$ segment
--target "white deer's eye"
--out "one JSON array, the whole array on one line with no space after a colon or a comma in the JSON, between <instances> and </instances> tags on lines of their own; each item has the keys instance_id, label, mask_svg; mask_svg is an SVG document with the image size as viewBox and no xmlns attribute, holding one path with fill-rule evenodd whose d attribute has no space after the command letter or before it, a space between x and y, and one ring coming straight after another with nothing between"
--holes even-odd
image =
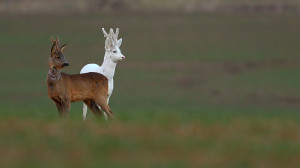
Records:
<instances>
[{"instance_id":1,"label":"white deer's eye","mask_svg":"<svg viewBox=\"0 0 300 168\"><path fill-rule=\"evenodd\" d=\"M116 49L115 51L114 49L113 53L117 53Z\"/></svg>"}]
</instances>

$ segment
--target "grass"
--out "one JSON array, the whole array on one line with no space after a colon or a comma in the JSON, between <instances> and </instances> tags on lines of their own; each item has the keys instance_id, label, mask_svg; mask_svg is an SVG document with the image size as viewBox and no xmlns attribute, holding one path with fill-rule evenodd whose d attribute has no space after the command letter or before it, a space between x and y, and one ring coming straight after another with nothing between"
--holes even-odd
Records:
<instances>
[{"instance_id":1,"label":"grass","mask_svg":"<svg viewBox=\"0 0 300 168\"><path fill-rule=\"evenodd\" d=\"M298 45L300 41L298 37L300 24L294 21L299 18L295 16L247 15L231 16L192 14L141 14L137 15L125 14L78 14L60 16L41 15L37 16L0 16L0 58L1 82L0 113L0 167L7 167L185 167L297 167L300 156L299 107L300 98L299 75L299 56ZM100 27L120 27L120 35L123 39L122 51L127 61L118 63L115 79L115 89L110 101L110 105L115 114L115 120L110 122L99 121L89 112L87 122L81 122L82 103L73 103L68 121L60 121L55 106L47 96L46 75L48 70L47 61L50 50L50 35L58 35L62 43L69 43L65 55L71 66L63 71L70 73L78 73L85 64L93 62L101 64L104 53L104 40Z\"/></svg>"},{"instance_id":2,"label":"grass","mask_svg":"<svg viewBox=\"0 0 300 168\"><path fill-rule=\"evenodd\" d=\"M106 167L150 167L154 166L163 167L181 167L185 166L196 167L200 166L211 167L280 167L288 165L297 165L299 154L299 133L297 129L300 125L293 119L271 118L258 119L254 118L234 117L235 118L227 122L219 122L219 118L215 118L213 123L204 123L200 117L198 121L183 123L180 121L173 119L166 122L153 123L129 122L126 123L117 121L111 123L107 123L72 121L61 123L54 121L27 120L11 119L1 121L1 138L0 143L6 145L1 148L3 152L1 159L2 166L29 167L81 167L85 166L92 167L97 167L100 165ZM165 121L160 118L155 118L156 120Z\"/></svg>"}]
</instances>

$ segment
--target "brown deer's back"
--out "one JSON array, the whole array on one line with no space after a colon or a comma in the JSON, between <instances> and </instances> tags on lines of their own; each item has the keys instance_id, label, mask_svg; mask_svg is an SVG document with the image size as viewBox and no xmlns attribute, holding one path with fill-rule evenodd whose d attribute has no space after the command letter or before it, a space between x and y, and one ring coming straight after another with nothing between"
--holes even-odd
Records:
<instances>
[{"instance_id":1,"label":"brown deer's back","mask_svg":"<svg viewBox=\"0 0 300 168\"><path fill-rule=\"evenodd\" d=\"M108 92L108 79L103 75L98 73L90 72L91 73L79 74L69 74L61 73L62 77L61 82L66 84L65 85L65 89L70 97L72 102L81 101L81 100L90 99L94 99L94 97L97 97L101 95L107 96Z\"/></svg>"}]
</instances>

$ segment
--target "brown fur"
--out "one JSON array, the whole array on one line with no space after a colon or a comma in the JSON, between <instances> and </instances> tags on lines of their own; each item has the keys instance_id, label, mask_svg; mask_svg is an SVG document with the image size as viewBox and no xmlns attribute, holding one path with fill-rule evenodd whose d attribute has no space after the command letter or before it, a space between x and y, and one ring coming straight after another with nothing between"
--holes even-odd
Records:
<instances>
[{"instance_id":1,"label":"brown fur","mask_svg":"<svg viewBox=\"0 0 300 168\"><path fill-rule=\"evenodd\" d=\"M108 95L108 79L101 74L97 73L75 74L71 75L63 73L59 70L66 66L68 66L68 64L64 57L62 52L65 46L61 47L60 48L58 39L54 40L51 38L53 45L51 49L51 55L49 58L49 69L47 78L48 94L49 98L54 101L56 105L59 112L60 116L65 117L68 115L71 102L83 101L96 116L102 116L101 112L97 105L99 105L105 112L110 119L113 119L113 114L110 108L107 103Z\"/></svg>"}]
</instances>

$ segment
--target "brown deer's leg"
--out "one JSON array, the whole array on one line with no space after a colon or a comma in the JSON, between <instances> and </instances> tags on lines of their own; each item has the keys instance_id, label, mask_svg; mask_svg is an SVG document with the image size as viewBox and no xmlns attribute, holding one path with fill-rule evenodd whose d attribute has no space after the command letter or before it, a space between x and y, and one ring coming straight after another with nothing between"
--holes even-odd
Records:
<instances>
[{"instance_id":1,"label":"brown deer's leg","mask_svg":"<svg viewBox=\"0 0 300 168\"><path fill-rule=\"evenodd\" d=\"M59 114L60 117L63 118L63 112L64 114L63 109L63 105L61 103L57 102L55 102L56 106L58 110Z\"/></svg>"},{"instance_id":2,"label":"brown deer's leg","mask_svg":"<svg viewBox=\"0 0 300 168\"><path fill-rule=\"evenodd\" d=\"M109 119L113 119L114 117L114 115L107 103L107 99L103 98L105 97L101 97L95 100L96 104L98 104L101 108L107 115Z\"/></svg>"},{"instance_id":3,"label":"brown deer's leg","mask_svg":"<svg viewBox=\"0 0 300 168\"><path fill-rule=\"evenodd\" d=\"M69 113L70 103L71 102L67 101L60 102L56 100L54 101L57 107L59 114L61 118L66 118L68 115Z\"/></svg>"},{"instance_id":4,"label":"brown deer's leg","mask_svg":"<svg viewBox=\"0 0 300 168\"><path fill-rule=\"evenodd\" d=\"M96 101L90 100L85 100L83 101L94 114L95 116L102 117L102 112L101 111L95 102Z\"/></svg>"},{"instance_id":5,"label":"brown deer's leg","mask_svg":"<svg viewBox=\"0 0 300 168\"><path fill-rule=\"evenodd\" d=\"M68 117L70 108L70 103L71 105L70 101L66 100L66 102L65 100L63 104L64 104L63 108L64 106L63 112L64 110L64 117Z\"/></svg>"}]
</instances>

